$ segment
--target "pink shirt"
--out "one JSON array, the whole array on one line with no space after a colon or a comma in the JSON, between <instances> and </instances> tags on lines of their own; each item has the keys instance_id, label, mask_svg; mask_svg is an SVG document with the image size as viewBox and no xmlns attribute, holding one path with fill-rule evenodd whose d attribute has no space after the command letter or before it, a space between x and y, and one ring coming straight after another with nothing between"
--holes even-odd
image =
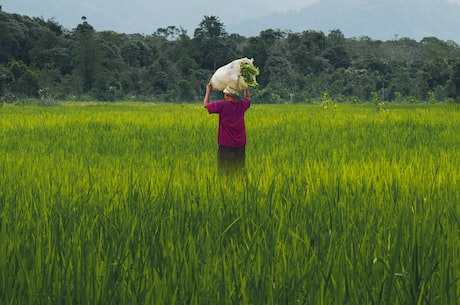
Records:
<instances>
[{"instance_id":1,"label":"pink shirt","mask_svg":"<svg viewBox=\"0 0 460 305\"><path fill-rule=\"evenodd\" d=\"M246 132L244 118L244 114L250 106L250 99L245 98L235 101L226 101L222 100L207 104L207 109L210 114L217 113L219 114L218 143L219 146L240 147L246 145Z\"/></svg>"}]
</instances>

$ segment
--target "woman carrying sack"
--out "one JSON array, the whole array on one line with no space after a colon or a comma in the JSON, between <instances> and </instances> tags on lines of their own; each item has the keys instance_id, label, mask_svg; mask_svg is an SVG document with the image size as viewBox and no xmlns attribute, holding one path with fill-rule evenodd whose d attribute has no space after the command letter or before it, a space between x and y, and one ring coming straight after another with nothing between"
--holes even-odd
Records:
<instances>
[{"instance_id":1,"label":"woman carrying sack","mask_svg":"<svg viewBox=\"0 0 460 305\"><path fill-rule=\"evenodd\" d=\"M210 103L210 95L213 88L211 81L206 85L206 92L204 100L204 107L207 109L209 114L219 114L218 141L218 169L220 174L237 173L244 173L245 158L246 132L244 117L245 112L250 106L250 96L248 87L244 89L244 97L239 99L237 91L227 86L223 91L224 100L220 100Z\"/></svg>"}]
</instances>

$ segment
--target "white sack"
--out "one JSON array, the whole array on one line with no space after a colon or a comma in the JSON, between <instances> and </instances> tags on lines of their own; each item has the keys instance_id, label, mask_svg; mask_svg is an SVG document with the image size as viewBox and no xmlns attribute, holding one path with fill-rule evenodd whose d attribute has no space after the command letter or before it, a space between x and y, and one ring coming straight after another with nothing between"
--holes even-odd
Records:
<instances>
[{"instance_id":1,"label":"white sack","mask_svg":"<svg viewBox=\"0 0 460 305\"><path fill-rule=\"evenodd\" d=\"M241 63L246 63L253 64L253 59L242 58L233 61L228 64L221 67L216 70L211 79L212 89L218 91L222 91L227 87L232 90L235 91L243 90L248 88L248 86L240 74Z\"/></svg>"}]
</instances>

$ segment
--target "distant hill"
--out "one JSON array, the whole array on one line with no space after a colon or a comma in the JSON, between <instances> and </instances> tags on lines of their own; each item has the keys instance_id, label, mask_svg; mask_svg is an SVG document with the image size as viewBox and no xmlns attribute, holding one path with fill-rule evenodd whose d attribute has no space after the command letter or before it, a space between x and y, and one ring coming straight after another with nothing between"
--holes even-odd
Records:
<instances>
[{"instance_id":1,"label":"distant hill","mask_svg":"<svg viewBox=\"0 0 460 305\"><path fill-rule=\"evenodd\" d=\"M300 32L308 30L322 31L327 34L332 30L339 29L347 37L359 37L366 36L376 40L391 40L405 37L420 40L425 37L433 36L443 40L451 40L460 45L460 6L443 0L388 0L384 1L378 0L321 0L311 5L298 11L291 11L284 13L276 13L236 24L228 24L226 28L228 32L249 36L257 36L261 30L270 29L290 30L294 32Z\"/></svg>"}]
</instances>

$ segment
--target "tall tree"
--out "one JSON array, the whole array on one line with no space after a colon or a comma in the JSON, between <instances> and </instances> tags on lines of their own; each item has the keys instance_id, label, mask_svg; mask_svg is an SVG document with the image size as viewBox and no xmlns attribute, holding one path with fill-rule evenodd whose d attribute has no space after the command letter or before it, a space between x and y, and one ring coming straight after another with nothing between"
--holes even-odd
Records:
<instances>
[{"instance_id":1,"label":"tall tree","mask_svg":"<svg viewBox=\"0 0 460 305\"><path fill-rule=\"evenodd\" d=\"M194 40L197 45L197 48L201 53L197 59L203 68L214 70L228 61L229 46L225 42L225 38L228 35L222 22L215 16L204 16L202 21L200 22L199 27L194 30Z\"/></svg>"},{"instance_id":2,"label":"tall tree","mask_svg":"<svg viewBox=\"0 0 460 305\"><path fill-rule=\"evenodd\" d=\"M75 42L75 66L77 75L81 78L84 92L87 92L91 90L93 86L100 67L100 53L95 38L95 30L86 20L86 16L82 16L82 23L78 25L74 31Z\"/></svg>"}]
</instances>

